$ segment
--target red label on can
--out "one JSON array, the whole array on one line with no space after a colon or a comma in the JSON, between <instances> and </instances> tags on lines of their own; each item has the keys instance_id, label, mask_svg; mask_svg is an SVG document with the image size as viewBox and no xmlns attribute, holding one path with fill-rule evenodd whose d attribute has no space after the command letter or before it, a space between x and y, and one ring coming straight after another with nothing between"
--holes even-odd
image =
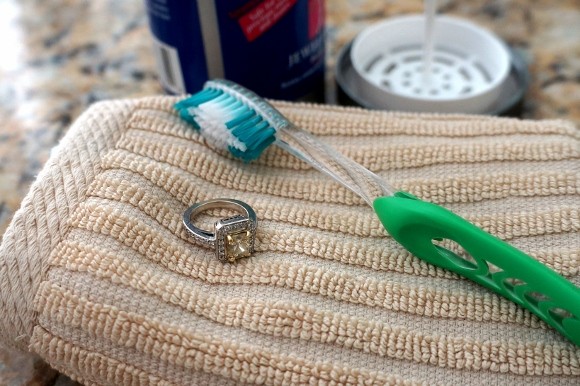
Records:
<instances>
[{"instance_id":1,"label":"red label on can","mask_svg":"<svg viewBox=\"0 0 580 386\"><path fill-rule=\"evenodd\" d=\"M316 37L323 27L325 22L324 5L323 0L309 0L308 5L308 13L309 27L308 29L309 37L311 40Z\"/></svg>"},{"instance_id":2,"label":"red label on can","mask_svg":"<svg viewBox=\"0 0 580 386\"><path fill-rule=\"evenodd\" d=\"M241 17L238 21L247 40L251 42L257 38L270 28L292 8L296 4L297 0L265 0Z\"/></svg>"}]
</instances>

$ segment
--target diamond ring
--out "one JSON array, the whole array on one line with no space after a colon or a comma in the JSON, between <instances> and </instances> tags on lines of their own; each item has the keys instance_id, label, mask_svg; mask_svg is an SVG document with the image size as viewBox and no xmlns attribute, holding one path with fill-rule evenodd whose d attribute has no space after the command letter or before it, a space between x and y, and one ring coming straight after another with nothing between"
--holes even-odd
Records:
<instances>
[{"instance_id":1,"label":"diamond ring","mask_svg":"<svg viewBox=\"0 0 580 386\"><path fill-rule=\"evenodd\" d=\"M241 258L250 256L254 249L257 220L254 210L247 204L241 201L232 199L220 198L197 203L187 209L183 215L183 224L193 238L202 246L215 250L215 254L218 259L223 262L234 262ZM241 214L218 220L214 225L214 233L201 229L192 223L192 219L200 213L215 208L231 209Z\"/></svg>"}]
</instances>

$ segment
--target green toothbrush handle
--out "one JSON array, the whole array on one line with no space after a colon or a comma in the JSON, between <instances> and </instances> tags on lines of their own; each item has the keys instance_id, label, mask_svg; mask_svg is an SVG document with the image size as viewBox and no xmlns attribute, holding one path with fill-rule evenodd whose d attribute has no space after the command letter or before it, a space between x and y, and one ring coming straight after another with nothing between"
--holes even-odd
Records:
<instances>
[{"instance_id":1,"label":"green toothbrush handle","mask_svg":"<svg viewBox=\"0 0 580 386\"><path fill-rule=\"evenodd\" d=\"M374 209L382 223L391 236L417 257L437 266L451 270L484 286L531 311L574 343L580 347L580 289L555 272L521 251L482 230L459 216L435 204L423 201L406 192L397 192L393 197L378 197L374 202ZM458 243L474 260L468 260L445 248L435 245L433 240L448 239Z\"/></svg>"}]
</instances>

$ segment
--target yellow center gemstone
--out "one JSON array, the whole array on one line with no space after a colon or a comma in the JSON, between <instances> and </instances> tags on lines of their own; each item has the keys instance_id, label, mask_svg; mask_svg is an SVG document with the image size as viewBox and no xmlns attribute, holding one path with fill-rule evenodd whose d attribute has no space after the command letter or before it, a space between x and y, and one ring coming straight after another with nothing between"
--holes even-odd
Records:
<instances>
[{"instance_id":1,"label":"yellow center gemstone","mask_svg":"<svg viewBox=\"0 0 580 386\"><path fill-rule=\"evenodd\" d=\"M237 232L228 234L226 237L225 244L226 258L230 261L234 261L240 258L246 257L250 256L251 252L250 250L251 246L251 235L250 231L244 230Z\"/></svg>"}]
</instances>

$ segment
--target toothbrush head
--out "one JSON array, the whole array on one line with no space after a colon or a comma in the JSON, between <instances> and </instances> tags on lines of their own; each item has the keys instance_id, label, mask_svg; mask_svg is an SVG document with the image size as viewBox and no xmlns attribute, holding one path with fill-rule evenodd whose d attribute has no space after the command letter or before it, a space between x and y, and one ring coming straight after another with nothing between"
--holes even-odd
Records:
<instances>
[{"instance_id":1,"label":"toothbrush head","mask_svg":"<svg viewBox=\"0 0 580 386\"><path fill-rule=\"evenodd\" d=\"M197 129L216 146L229 150L231 154L247 162L257 159L265 149L276 140L276 132L290 122L268 103L254 93L232 82L224 80L214 80L206 82L203 89L197 93L175 104L180 117Z\"/></svg>"}]
</instances>

